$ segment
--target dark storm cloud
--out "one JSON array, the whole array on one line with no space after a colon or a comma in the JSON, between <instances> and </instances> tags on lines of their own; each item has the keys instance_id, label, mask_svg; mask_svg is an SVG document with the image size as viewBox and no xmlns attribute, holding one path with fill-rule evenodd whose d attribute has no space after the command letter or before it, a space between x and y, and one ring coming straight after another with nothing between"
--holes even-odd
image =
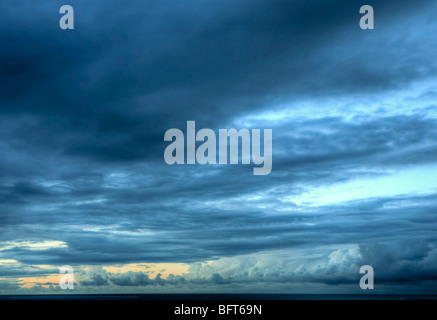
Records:
<instances>
[{"instance_id":1,"label":"dark storm cloud","mask_svg":"<svg viewBox=\"0 0 437 320\"><path fill-rule=\"evenodd\" d=\"M392 65L386 63L398 59L394 48L388 47L390 55L374 55L376 36L362 36L362 31L357 26L357 12L361 3L350 1L321 2L317 4L300 2L278 3L263 1L221 2L211 1L201 4L183 5L176 2L165 3L155 1L129 6L110 1L98 2L79 2L75 5L77 26L74 32L62 32L57 27L57 15L58 3L54 2L42 8L31 2L19 11L10 4L4 3L4 12L10 14L4 21L1 35L5 44L0 53L4 69L1 73L4 104L2 111L8 114L30 114L37 118L33 128L21 127L27 134L19 140L28 148L35 146L47 152L60 151L70 157L79 157L101 161L128 161L160 157L163 131L173 126L181 127L187 119L203 120L206 126L217 126L236 114L262 107L270 100L280 100L285 97L315 95L337 92L363 92L366 88L373 91L393 86L425 74L415 74L415 68L400 61ZM375 2L381 16L400 20L411 5L407 2ZM428 59L420 50L411 53L415 60L422 59L424 66ZM343 43L348 49L340 59L334 49ZM423 72L433 72L433 62ZM33 28L22 27L29 24L36 24ZM18 32L21 37L11 37Z\"/></svg>"},{"instance_id":2,"label":"dark storm cloud","mask_svg":"<svg viewBox=\"0 0 437 320\"><path fill-rule=\"evenodd\" d=\"M342 169L363 166L373 167L384 166L393 168L399 165L424 164L431 164L435 162L435 151L436 145L434 137L437 133L437 123L434 119L413 115L400 115L387 117L371 117L358 122L345 121L341 118L324 118L315 120L303 121L299 120L291 121L277 128L276 132L278 145L277 149L278 155L275 159L275 167L280 170L289 168L298 171L304 168L310 169L315 166L320 170L312 169L308 172L319 174L324 169L331 170L335 168Z\"/></svg>"},{"instance_id":3,"label":"dark storm cloud","mask_svg":"<svg viewBox=\"0 0 437 320\"><path fill-rule=\"evenodd\" d=\"M249 166L166 166L163 160L163 132L172 127L184 129L187 120L196 120L199 127L222 128L247 115L265 112L282 103L336 97L370 101L373 95L397 93L416 81L426 80L436 72L433 23L421 25L420 13L428 18L432 1L374 1L378 30L366 32L358 28L360 1L337 0L309 2L237 1L150 1L127 5L114 1L74 2L76 29L62 32L58 26L60 2L40 3L3 1L0 5L0 151L0 240L56 240L66 242L67 247L31 251L23 247L6 246L0 253L3 259L15 259L23 263L63 265L144 262L190 262L271 250L360 243L367 260L375 259L370 252L400 251L400 241L415 243L412 249L420 255L404 257L389 256L374 264L383 270L399 257L400 265L385 275L384 281L399 281L403 269L415 278L434 279L434 252L423 244L435 246L435 196L401 195L303 209L284 197L297 196L309 189L365 176L377 176L381 170L433 164L436 156L435 138L437 131L433 104L420 113L381 115L374 111L348 119L355 111L347 108L341 115L329 116L330 106L320 106L320 118L283 118L279 124L262 118L257 125L274 129L274 160L272 174L261 178L254 176ZM143 274L132 274L109 278L98 275L84 281L83 286L139 286L157 283ZM337 274L331 278L316 277L312 274L301 278L333 284L348 283L350 276ZM410 100L412 105L432 99L433 91ZM224 282L218 273L211 281ZM370 251L372 243L381 243ZM408 203L392 207L391 203Z\"/></svg>"},{"instance_id":4,"label":"dark storm cloud","mask_svg":"<svg viewBox=\"0 0 437 320\"><path fill-rule=\"evenodd\" d=\"M435 195L425 197L379 199L353 202L347 205L327 206L303 213L293 211L282 213L252 211L243 204L239 211L233 210L214 211L203 208L197 211L174 207L172 212L159 215L149 214L146 209L140 215L132 216L127 212L117 218L101 218L101 225L93 228L86 223L90 210L81 216L77 215L75 225L63 224L58 220L51 223L47 221L44 226L32 225L15 230L23 237L25 230L31 238L32 233L41 236L43 229L45 240L60 238L68 244L68 248L59 248L42 251L30 251L25 248L12 248L1 252L5 258L13 258L25 263L38 264L44 258L44 263L59 265L69 261L73 264L147 262L190 262L208 258L246 254L263 250L272 250L299 247L306 248L321 245L340 245L346 243L365 243L406 241L410 239L422 238L431 243L435 243L433 232L437 226L432 214L436 209ZM402 205L402 213L396 205L407 201L412 205Z\"/></svg>"},{"instance_id":5,"label":"dark storm cloud","mask_svg":"<svg viewBox=\"0 0 437 320\"><path fill-rule=\"evenodd\" d=\"M104 286L108 285L108 280L102 277L101 275L97 274L93 274L91 278L91 280L87 280L81 281L81 285L88 286Z\"/></svg>"}]
</instances>

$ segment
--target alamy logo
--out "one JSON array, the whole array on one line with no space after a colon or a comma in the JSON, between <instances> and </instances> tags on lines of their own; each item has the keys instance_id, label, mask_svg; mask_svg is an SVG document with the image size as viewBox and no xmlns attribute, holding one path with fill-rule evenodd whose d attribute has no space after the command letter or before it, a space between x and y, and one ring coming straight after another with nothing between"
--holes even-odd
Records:
<instances>
[{"instance_id":1,"label":"alamy logo","mask_svg":"<svg viewBox=\"0 0 437 320\"><path fill-rule=\"evenodd\" d=\"M228 146L229 148L229 164L239 164L239 141L241 137L241 164L248 164L252 163L261 167L253 167L253 175L268 175L272 169L272 129L263 129L264 140L261 144L261 129L252 129L251 132L247 129L242 129L238 131L235 129L219 129L218 149L219 155L219 164L228 164ZM187 121L186 144L187 155L186 156L186 164L195 164L196 162L202 165L207 164L216 164L217 160L216 154L217 150L217 138L214 131L206 128L199 130L196 135L195 121ZM164 154L164 158L167 164L171 165L175 164L185 164L185 138L184 134L181 130L173 128L166 131L164 137L164 141L172 141L172 143L166 147ZM196 142L203 142L196 150ZM263 155L260 153L263 146Z\"/></svg>"},{"instance_id":2,"label":"alamy logo","mask_svg":"<svg viewBox=\"0 0 437 320\"><path fill-rule=\"evenodd\" d=\"M62 276L59 282L60 288L64 290L69 289L74 289L74 272L73 267L72 267L68 265L63 265L65 266L60 267L60 273L63 274L67 274L63 276Z\"/></svg>"},{"instance_id":3,"label":"alamy logo","mask_svg":"<svg viewBox=\"0 0 437 320\"><path fill-rule=\"evenodd\" d=\"M374 289L374 271L372 266L368 265L362 265L360 269L360 273L363 274L363 273L365 274L361 277L360 282L359 284L361 289L365 290L366 289Z\"/></svg>"},{"instance_id":4,"label":"alamy logo","mask_svg":"<svg viewBox=\"0 0 437 320\"><path fill-rule=\"evenodd\" d=\"M59 14L64 14L61 18L59 22L59 25L61 29L65 30L70 29L74 29L74 8L69 5L63 5L60 9Z\"/></svg>"},{"instance_id":5,"label":"alamy logo","mask_svg":"<svg viewBox=\"0 0 437 320\"><path fill-rule=\"evenodd\" d=\"M362 16L359 23L360 27L360 28L364 30L369 29L373 30L374 28L374 11L372 6L368 5L363 5L360 9L360 14L364 14L364 16Z\"/></svg>"}]
</instances>

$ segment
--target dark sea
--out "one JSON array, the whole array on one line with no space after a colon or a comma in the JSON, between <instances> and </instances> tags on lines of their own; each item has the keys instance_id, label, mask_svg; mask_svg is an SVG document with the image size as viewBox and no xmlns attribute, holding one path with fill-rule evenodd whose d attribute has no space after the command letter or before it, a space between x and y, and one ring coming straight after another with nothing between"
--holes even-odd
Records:
<instances>
[{"instance_id":1,"label":"dark sea","mask_svg":"<svg viewBox=\"0 0 437 320\"><path fill-rule=\"evenodd\" d=\"M437 300L437 295L396 295L374 294L74 294L56 295L0 295L0 300L156 300L163 300L167 301L178 300L242 300Z\"/></svg>"}]
</instances>

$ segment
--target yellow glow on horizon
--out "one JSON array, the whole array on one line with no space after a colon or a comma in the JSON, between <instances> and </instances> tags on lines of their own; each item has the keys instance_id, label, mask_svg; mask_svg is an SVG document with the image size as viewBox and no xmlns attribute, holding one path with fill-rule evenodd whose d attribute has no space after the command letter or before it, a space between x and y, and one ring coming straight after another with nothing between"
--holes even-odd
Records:
<instances>
[{"instance_id":1,"label":"yellow glow on horizon","mask_svg":"<svg viewBox=\"0 0 437 320\"><path fill-rule=\"evenodd\" d=\"M102 269L108 273L117 274L122 274L130 271L135 272L142 272L148 275L151 279L155 279L158 274L161 274L161 279L166 279L171 274L176 276L188 273L189 265L184 263L136 263L132 264L109 266L102 266ZM40 286L44 288L49 288L50 284L55 287L59 285L59 282L63 274L54 273L56 274L51 274L42 276L28 277L23 277L17 278L20 287L25 288L31 288L35 286ZM74 271L78 270L88 272L93 269L89 266L77 266ZM35 265L32 267L37 267L41 269L56 269L56 266L44 265ZM18 261L10 259L3 260L0 260L0 264L5 263L11 264L18 263Z\"/></svg>"},{"instance_id":2,"label":"yellow glow on horizon","mask_svg":"<svg viewBox=\"0 0 437 320\"><path fill-rule=\"evenodd\" d=\"M176 275L182 275L188 272L189 265L182 263L137 263L135 264L128 264L121 266L105 266L101 267L107 272L114 273L125 273L130 271L135 272L143 272L149 275L150 278L152 279L156 277L159 272L164 280L166 278L171 274Z\"/></svg>"},{"instance_id":3,"label":"yellow glow on horizon","mask_svg":"<svg viewBox=\"0 0 437 320\"><path fill-rule=\"evenodd\" d=\"M37 285L38 285L45 288L49 288L50 286L51 285L46 283L50 283L55 286L59 284L61 274L50 274L52 275L37 277L22 277L17 279L21 288L31 288Z\"/></svg>"}]
</instances>

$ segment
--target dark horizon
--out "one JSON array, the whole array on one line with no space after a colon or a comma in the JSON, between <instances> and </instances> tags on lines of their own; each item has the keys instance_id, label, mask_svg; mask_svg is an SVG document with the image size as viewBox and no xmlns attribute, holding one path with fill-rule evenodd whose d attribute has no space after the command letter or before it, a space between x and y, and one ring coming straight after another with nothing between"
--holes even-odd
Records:
<instances>
[{"instance_id":1,"label":"dark horizon","mask_svg":"<svg viewBox=\"0 0 437 320\"><path fill-rule=\"evenodd\" d=\"M185 294L61 294L47 294L43 295L39 294L13 295L8 296L0 295L0 300L145 300L152 301L157 300L161 301L172 300L193 300L197 301L206 300L233 301L255 301L260 300L264 301L271 300L437 300L437 295L409 294L381 294L373 293L351 294L212 294L202 294L189 293Z\"/></svg>"}]
</instances>

